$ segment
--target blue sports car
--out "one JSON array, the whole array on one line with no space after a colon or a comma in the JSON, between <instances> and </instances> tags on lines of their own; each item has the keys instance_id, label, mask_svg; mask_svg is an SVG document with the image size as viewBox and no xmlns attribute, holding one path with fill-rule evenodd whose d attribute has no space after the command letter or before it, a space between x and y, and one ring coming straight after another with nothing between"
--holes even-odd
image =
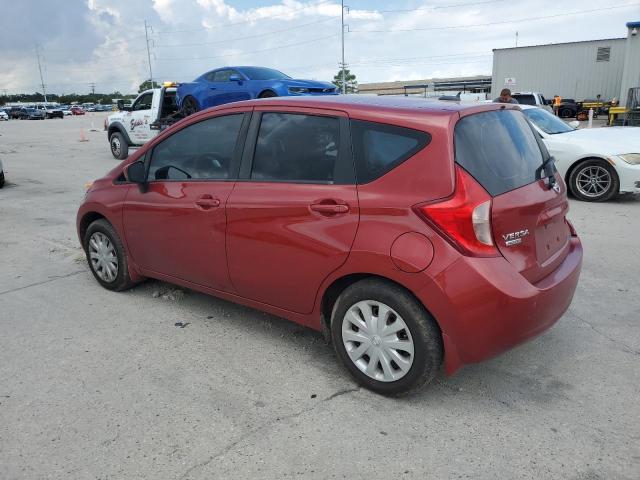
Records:
<instances>
[{"instance_id":1,"label":"blue sports car","mask_svg":"<svg viewBox=\"0 0 640 480\"><path fill-rule=\"evenodd\" d=\"M197 78L192 82L180 84L177 90L177 102L185 114L189 115L205 108L248 99L301 95L335 95L339 93L336 86L327 82L294 79L276 70L268 68L251 66L237 66L220 68L206 73Z\"/></svg>"}]
</instances>

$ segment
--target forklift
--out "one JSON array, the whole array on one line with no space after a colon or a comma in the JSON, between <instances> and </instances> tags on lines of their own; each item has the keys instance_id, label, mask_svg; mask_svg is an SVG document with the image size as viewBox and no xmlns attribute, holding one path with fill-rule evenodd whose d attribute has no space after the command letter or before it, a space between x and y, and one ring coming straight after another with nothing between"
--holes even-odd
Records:
<instances>
[{"instance_id":1,"label":"forklift","mask_svg":"<svg viewBox=\"0 0 640 480\"><path fill-rule=\"evenodd\" d=\"M608 125L613 126L640 126L640 87L634 87L629 89L627 98L626 107L617 106L609 108L609 116Z\"/></svg>"}]
</instances>

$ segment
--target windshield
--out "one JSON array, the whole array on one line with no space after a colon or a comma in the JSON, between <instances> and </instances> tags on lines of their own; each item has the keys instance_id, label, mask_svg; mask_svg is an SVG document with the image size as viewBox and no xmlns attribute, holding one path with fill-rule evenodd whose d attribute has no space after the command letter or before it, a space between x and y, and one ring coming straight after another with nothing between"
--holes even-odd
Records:
<instances>
[{"instance_id":1,"label":"windshield","mask_svg":"<svg viewBox=\"0 0 640 480\"><path fill-rule=\"evenodd\" d=\"M574 129L566 124L566 123L557 117L545 110L537 108L532 109L523 109L523 112L534 125L547 134L554 134L565 133L573 131Z\"/></svg>"},{"instance_id":2,"label":"windshield","mask_svg":"<svg viewBox=\"0 0 640 480\"><path fill-rule=\"evenodd\" d=\"M268 80L283 79L287 79L292 78L282 73L273 69L257 67L243 67L242 72L251 80Z\"/></svg>"}]
</instances>

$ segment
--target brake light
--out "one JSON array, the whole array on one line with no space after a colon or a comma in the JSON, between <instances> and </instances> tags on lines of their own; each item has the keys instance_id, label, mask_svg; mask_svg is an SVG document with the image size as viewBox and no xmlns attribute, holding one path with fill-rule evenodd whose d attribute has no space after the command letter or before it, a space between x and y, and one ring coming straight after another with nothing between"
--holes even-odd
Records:
<instances>
[{"instance_id":1,"label":"brake light","mask_svg":"<svg viewBox=\"0 0 640 480\"><path fill-rule=\"evenodd\" d=\"M435 228L450 243L463 254L471 256L484 257L492 257L500 255L494 244L491 231L491 196L465 171L456 164L455 171L456 178L454 195L443 201L418 205L414 208L420 216Z\"/></svg>"}]
</instances>

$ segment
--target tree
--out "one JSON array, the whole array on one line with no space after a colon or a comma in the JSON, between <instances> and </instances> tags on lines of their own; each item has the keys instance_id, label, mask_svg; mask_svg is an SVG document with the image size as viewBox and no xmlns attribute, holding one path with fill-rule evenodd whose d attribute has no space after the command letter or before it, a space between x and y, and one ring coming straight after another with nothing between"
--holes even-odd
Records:
<instances>
[{"instance_id":1,"label":"tree","mask_svg":"<svg viewBox=\"0 0 640 480\"><path fill-rule=\"evenodd\" d=\"M141 83L139 87L138 93L140 93L146 90L154 88L159 88L160 84L154 81L153 82L149 79L148 79Z\"/></svg>"},{"instance_id":2,"label":"tree","mask_svg":"<svg viewBox=\"0 0 640 480\"><path fill-rule=\"evenodd\" d=\"M351 73L349 69L344 69L344 75L346 87L346 93L357 93L358 89L358 83L357 85L356 75ZM342 69L334 76L332 83L338 87L341 93L343 91L342 86L343 82L343 78Z\"/></svg>"}]
</instances>

